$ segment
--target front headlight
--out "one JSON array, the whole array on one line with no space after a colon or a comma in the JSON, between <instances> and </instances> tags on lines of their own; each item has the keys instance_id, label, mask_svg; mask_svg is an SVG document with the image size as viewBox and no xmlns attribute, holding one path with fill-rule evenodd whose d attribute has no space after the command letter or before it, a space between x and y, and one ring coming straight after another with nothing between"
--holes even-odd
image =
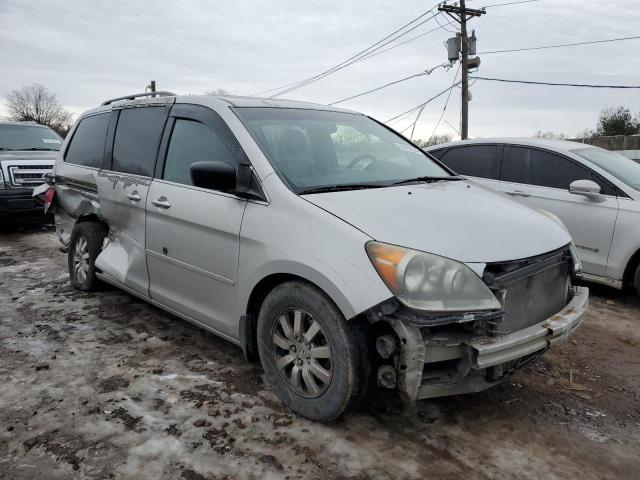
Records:
<instances>
[{"instance_id":1,"label":"front headlight","mask_svg":"<svg viewBox=\"0 0 640 480\"><path fill-rule=\"evenodd\" d=\"M399 301L411 308L424 311L437 312L472 311L501 309L501 305L483 281L468 267L462 263L440 256L387 244L371 241L366 244L366 251L374 267L385 283Z\"/></svg>"}]
</instances>

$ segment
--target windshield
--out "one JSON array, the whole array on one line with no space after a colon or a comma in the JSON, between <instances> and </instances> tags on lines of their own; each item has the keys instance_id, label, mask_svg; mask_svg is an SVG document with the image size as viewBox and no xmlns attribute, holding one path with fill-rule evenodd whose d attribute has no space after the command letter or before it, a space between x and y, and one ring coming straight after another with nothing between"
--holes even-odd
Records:
<instances>
[{"instance_id":1,"label":"windshield","mask_svg":"<svg viewBox=\"0 0 640 480\"><path fill-rule=\"evenodd\" d=\"M274 168L284 177L296 193L307 193L337 186L361 188L387 186L406 180L421 178L455 178L423 152L403 138L363 115L338 112L301 109L263 108L235 108L237 113L258 140Z\"/></svg>"},{"instance_id":2,"label":"windshield","mask_svg":"<svg viewBox=\"0 0 640 480\"><path fill-rule=\"evenodd\" d=\"M640 164L622 155L597 147L580 148L571 151L596 165L631 187L640 191Z\"/></svg>"},{"instance_id":3,"label":"windshield","mask_svg":"<svg viewBox=\"0 0 640 480\"><path fill-rule=\"evenodd\" d=\"M41 126L19 125L4 125L0 124L0 151L31 150L58 151L61 147L62 141L61 137L48 127Z\"/></svg>"}]
</instances>

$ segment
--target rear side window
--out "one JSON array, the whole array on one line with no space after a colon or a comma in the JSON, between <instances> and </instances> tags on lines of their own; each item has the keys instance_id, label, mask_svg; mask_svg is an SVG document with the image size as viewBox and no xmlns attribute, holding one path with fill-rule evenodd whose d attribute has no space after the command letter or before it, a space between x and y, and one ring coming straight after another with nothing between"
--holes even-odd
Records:
<instances>
[{"instance_id":1,"label":"rear side window","mask_svg":"<svg viewBox=\"0 0 640 480\"><path fill-rule=\"evenodd\" d=\"M455 172L462 175L490 179L497 179L501 152L501 147L497 145L472 145L474 146L455 147L448 150L444 155L440 157L441 161Z\"/></svg>"},{"instance_id":2,"label":"rear side window","mask_svg":"<svg viewBox=\"0 0 640 480\"><path fill-rule=\"evenodd\" d=\"M160 141L167 115L167 109L163 107L137 107L135 108L124 109L120 112L114 141L112 170L120 172L152 177Z\"/></svg>"},{"instance_id":3,"label":"rear side window","mask_svg":"<svg viewBox=\"0 0 640 480\"><path fill-rule=\"evenodd\" d=\"M438 159L441 159L443 156L447 151L447 149L441 149L439 150L431 150L426 153L428 153Z\"/></svg>"},{"instance_id":4,"label":"rear side window","mask_svg":"<svg viewBox=\"0 0 640 480\"><path fill-rule=\"evenodd\" d=\"M503 181L533 185L568 190L571 183L576 180L592 180L600 185L604 194L615 195L615 187L611 186L608 182L589 170L559 155L546 151L521 147L508 147L503 160L501 177Z\"/></svg>"},{"instance_id":5,"label":"rear side window","mask_svg":"<svg viewBox=\"0 0 640 480\"><path fill-rule=\"evenodd\" d=\"M67 163L98 168L102 168L107 131L109 123L110 112L94 115L83 118L78 125L74 133L66 153L64 160Z\"/></svg>"},{"instance_id":6,"label":"rear side window","mask_svg":"<svg viewBox=\"0 0 640 480\"><path fill-rule=\"evenodd\" d=\"M224 136L224 132L218 132L206 125L197 121L182 119L176 119L172 133L166 157L163 179L186 185L192 185L190 167L192 163L200 161L216 161L229 163L235 165L239 164L237 156L231 148L221 140L221 135Z\"/></svg>"}]
</instances>

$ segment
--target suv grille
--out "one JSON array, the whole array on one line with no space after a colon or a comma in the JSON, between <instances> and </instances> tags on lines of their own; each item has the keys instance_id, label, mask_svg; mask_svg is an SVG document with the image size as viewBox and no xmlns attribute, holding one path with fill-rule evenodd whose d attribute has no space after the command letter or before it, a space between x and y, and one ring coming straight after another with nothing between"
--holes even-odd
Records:
<instances>
[{"instance_id":1,"label":"suv grille","mask_svg":"<svg viewBox=\"0 0 640 480\"><path fill-rule=\"evenodd\" d=\"M570 300L572 260L571 254L568 247L550 253L518 261L491 264L487 265L483 279L502 301L505 314L502 321L497 327L498 333L509 333L523 329L541 322L559 312Z\"/></svg>"},{"instance_id":2,"label":"suv grille","mask_svg":"<svg viewBox=\"0 0 640 480\"><path fill-rule=\"evenodd\" d=\"M44 183L43 175L52 170L52 166L48 165L12 165L8 170L11 184L18 187L25 186L27 187L39 185Z\"/></svg>"}]
</instances>

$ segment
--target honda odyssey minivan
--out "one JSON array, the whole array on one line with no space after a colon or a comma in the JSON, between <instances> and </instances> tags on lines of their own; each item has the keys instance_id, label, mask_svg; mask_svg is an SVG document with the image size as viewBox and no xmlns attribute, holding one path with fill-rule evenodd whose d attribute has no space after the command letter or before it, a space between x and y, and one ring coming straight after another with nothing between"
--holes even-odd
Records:
<instances>
[{"instance_id":1,"label":"honda odyssey minivan","mask_svg":"<svg viewBox=\"0 0 640 480\"><path fill-rule=\"evenodd\" d=\"M374 386L396 390L404 401L479 391L496 384L555 344L565 340L581 324L589 301L587 288L573 286L582 269L568 232L554 219L470 183L379 122L356 112L307 103L244 97L179 96L162 92L112 99L80 116L64 143L51 180L58 236L67 248L70 280L80 290L93 290L105 281L241 346L247 359L261 361L267 382L283 402L300 415L327 422L358 406Z\"/></svg>"}]
</instances>

